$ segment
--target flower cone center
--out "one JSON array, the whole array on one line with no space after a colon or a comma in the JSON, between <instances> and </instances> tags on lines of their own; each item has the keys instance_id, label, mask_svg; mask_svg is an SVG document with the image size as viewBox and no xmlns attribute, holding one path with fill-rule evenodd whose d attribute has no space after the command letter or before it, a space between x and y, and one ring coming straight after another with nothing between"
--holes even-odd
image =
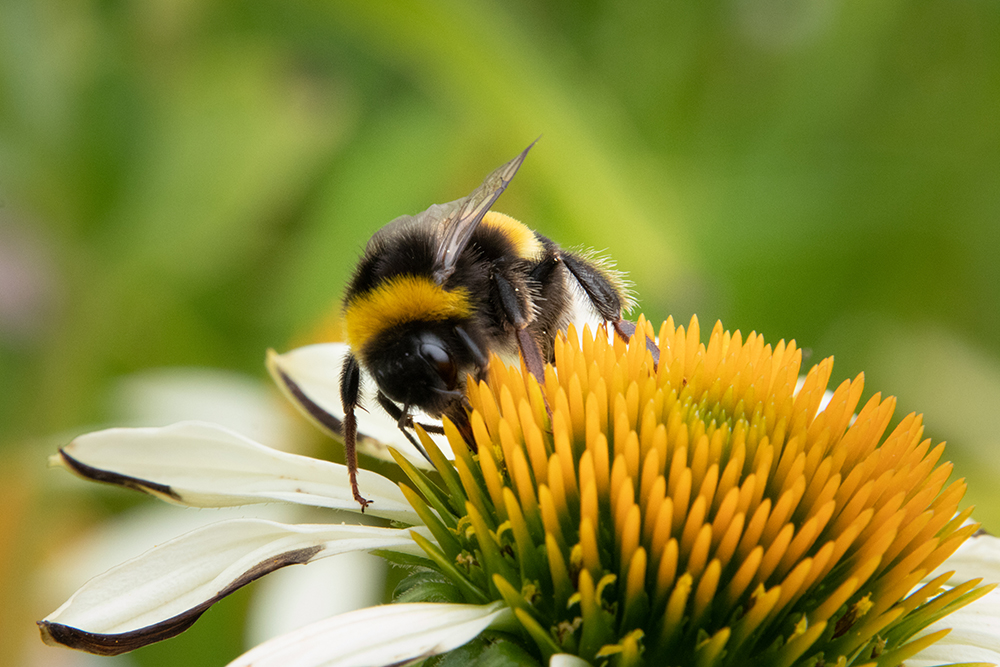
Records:
<instances>
[{"instance_id":1,"label":"flower cone center","mask_svg":"<svg viewBox=\"0 0 1000 667\"><path fill-rule=\"evenodd\" d=\"M445 426L458 460L451 464L423 437L444 483L442 488L408 467L417 490L403 488L439 542L420 541L431 558L469 603L504 599L542 659L563 651L598 664L763 665L834 664L839 660L902 659L927 644L911 639L920 629L985 592L975 581L944 592L945 577L917 586L976 529L957 508L966 486L962 480L947 484L952 465L938 463L944 448L925 439L920 415L908 415L886 436L896 401L876 394L859 409L864 377L841 383L823 410L819 410L833 366L830 358L812 368L796 392L802 355L793 342L769 345L757 334L728 333L718 323L704 344L695 318L686 330L669 320L659 330L660 361L656 366L645 346L572 331L556 340L554 365L547 367L544 383L493 358L488 381L468 390L478 454L473 456L450 423ZM652 337L653 327L641 319L638 331Z\"/></svg>"}]
</instances>

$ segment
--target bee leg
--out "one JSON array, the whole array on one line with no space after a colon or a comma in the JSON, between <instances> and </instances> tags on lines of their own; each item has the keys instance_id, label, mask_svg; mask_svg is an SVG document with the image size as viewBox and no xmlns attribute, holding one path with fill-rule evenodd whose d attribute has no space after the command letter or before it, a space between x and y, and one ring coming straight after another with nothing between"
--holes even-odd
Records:
<instances>
[{"instance_id":1,"label":"bee leg","mask_svg":"<svg viewBox=\"0 0 1000 667\"><path fill-rule=\"evenodd\" d=\"M349 477L354 499L361 505L362 513L372 501L367 500L361 496L357 480L357 473L358 469L356 448L357 426L355 410L358 405L360 386L360 368L356 359L351 353L345 359L340 378L341 399L344 412L343 432L345 456Z\"/></svg>"},{"instance_id":2,"label":"bee leg","mask_svg":"<svg viewBox=\"0 0 1000 667\"><path fill-rule=\"evenodd\" d=\"M585 260L571 253L563 251L560 255L562 261L575 278L601 317L612 324L619 337L628 342L636 330L636 324L622 318L622 301L618 290L600 270ZM654 341L647 337L646 344L652 355L654 364L658 364L659 350Z\"/></svg>"},{"instance_id":3,"label":"bee leg","mask_svg":"<svg viewBox=\"0 0 1000 667\"><path fill-rule=\"evenodd\" d=\"M444 430L443 426L435 424L427 424L413 421L412 416L407 418L407 427L412 428L418 426L422 427L428 434L444 434Z\"/></svg>"},{"instance_id":4,"label":"bee leg","mask_svg":"<svg viewBox=\"0 0 1000 667\"><path fill-rule=\"evenodd\" d=\"M518 343L527 369L541 385L544 381L544 364L539 346L526 329L528 322L522 312L515 288L507 279L497 271L492 276L497 289L500 303L509 320L514 326Z\"/></svg>"},{"instance_id":5,"label":"bee leg","mask_svg":"<svg viewBox=\"0 0 1000 667\"><path fill-rule=\"evenodd\" d=\"M462 327L455 327L455 332L465 347L473 357L476 364L476 373L474 378L470 378L475 382L485 381L488 379L489 363L488 357ZM472 407L467 395L463 393L461 399L461 406L467 412L472 412Z\"/></svg>"},{"instance_id":6,"label":"bee leg","mask_svg":"<svg viewBox=\"0 0 1000 667\"><path fill-rule=\"evenodd\" d=\"M478 453L478 447L474 437L468 412L464 406L459 403L454 403L444 412L443 416L448 417L457 429L468 447L474 453Z\"/></svg>"},{"instance_id":7,"label":"bee leg","mask_svg":"<svg viewBox=\"0 0 1000 667\"><path fill-rule=\"evenodd\" d=\"M627 342L631 339L635 332L637 327L635 323L629 320L620 319L612 323L616 332L623 341ZM646 336L646 348L651 353L654 366L654 368L658 365L660 353L659 349L653 339Z\"/></svg>"},{"instance_id":8,"label":"bee leg","mask_svg":"<svg viewBox=\"0 0 1000 667\"><path fill-rule=\"evenodd\" d=\"M462 327L455 327L455 331L461 342L470 353L475 361L480 379L485 377L489 361L488 357L484 353L476 343Z\"/></svg>"},{"instance_id":9,"label":"bee leg","mask_svg":"<svg viewBox=\"0 0 1000 667\"><path fill-rule=\"evenodd\" d=\"M507 279L496 271L492 277L496 285L500 303L509 320L515 327L517 341L526 367L530 374L534 376L540 387L544 387L544 362L539 344L527 330L528 321L522 312L515 288ZM551 424L552 412L543 391L542 397Z\"/></svg>"},{"instance_id":10,"label":"bee leg","mask_svg":"<svg viewBox=\"0 0 1000 667\"><path fill-rule=\"evenodd\" d=\"M623 341L628 342L636 332L637 324L629 320L620 319L612 323L617 334ZM654 341L647 337L646 340L646 346L652 356L654 368L658 365L660 352Z\"/></svg>"},{"instance_id":11,"label":"bee leg","mask_svg":"<svg viewBox=\"0 0 1000 667\"><path fill-rule=\"evenodd\" d=\"M414 447L430 462L429 456L419 442L407 429L412 429L417 425L421 426L427 433L444 434L444 429L442 425L426 424L415 422L409 412L409 405L401 409L389 399L379 392L378 400L380 404L392 418L397 420L397 425ZM473 437L471 425L465 407L459 403L454 403L441 415L449 418L459 431L466 443L473 452L477 452L477 447Z\"/></svg>"},{"instance_id":12,"label":"bee leg","mask_svg":"<svg viewBox=\"0 0 1000 667\"><path fill-rule=\"evenodd\" d=\"M394 416L393 418L398 420L402 419L404 427L412 429L419 425L429 434L443 434L444 430L441 425L420 423L415 421L408 411L401 411L390 399L386 399L395 411L399 412L399 417ZM385 405L381 406L385 409Z\"/></svg>"},{"instance_id":13,"label":"bee leg","mask_svg":"<svg viewBox=\"0 0 1000 667\"><path fill-rule=\"evenodd\" d=\"M540 348L536 340L534 340L526 329L518 329L517 334L518 343L528 371L536 378L540 385L544 383L544 363L541 354Z\"/></svg>"},{"instance_id":14,"label":"bee leg","mask_svg":"<svg viewBox=\"0 0 1000 667\"><path fill-rule=\"evenodd\" d=\"M413 427L414 423L412 418L409 414L409 407L408 405L401 409L389 398L380 391L377 394L377 399L380 405L396 422L398 428L417 451L426 459L430 462L430 458L423 447L410 431Z\"/></svg>"}]
</instances>

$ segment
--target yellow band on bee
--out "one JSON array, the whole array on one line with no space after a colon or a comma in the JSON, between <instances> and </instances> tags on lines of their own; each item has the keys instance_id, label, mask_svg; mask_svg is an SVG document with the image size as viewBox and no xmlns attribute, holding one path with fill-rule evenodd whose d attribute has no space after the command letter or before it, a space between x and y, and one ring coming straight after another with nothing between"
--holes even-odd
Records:
<instances>
[{"instance_id":1,"label":"yellow band on bee","mask_svg":"<svg viewBox=\"0 0 1000 667\"><path fill-rule=\"evenodd\" d=\"M468 292L463 287L447 292L427 276L402 275L386 280L376 288L355 297L347 303L344 316L348 345L359 352L373 338L395 326L416 321L440 321L471 316L472 310Z\"/></svg>"},{"instance_id":2,"label":"yellow band on bee","mask_svg":"<svg viewBox=\"0 0 1000 667\"><path fill-rule=\"evenodd\" d=\"M505 214L493 211L488 211L483 218L482 224L495 228L501 231L512 244L518 257L524 259L538 259L543 251L543 246L531 229L517 220Z\"/></svg>"}]
</instances>

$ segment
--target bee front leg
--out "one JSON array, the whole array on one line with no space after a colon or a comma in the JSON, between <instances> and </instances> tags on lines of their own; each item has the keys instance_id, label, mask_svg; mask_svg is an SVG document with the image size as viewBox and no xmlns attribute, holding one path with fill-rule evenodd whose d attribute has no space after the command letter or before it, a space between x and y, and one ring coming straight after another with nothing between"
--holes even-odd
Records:
<instances>
[{"instance_id":1,"label":"bee front leg","mask_svg":"<svg viewBox=\"0 0 1000 667\"><path fill-rule=\"evenodd\" d=\"M456 326L454 330L459 339L475 361L479 380L485 378L488 366L489 359L466 331L463 327Z\"/></svg>"},{"instance_id":2,"label":"bee front leg","mask_svg":"<svg viewBox=\"0 0 1000 667\"><path fill-rule=\"evenodd\" d=\"M527 329L528 319L521 311L521 302L513 285L503 276L498 272L494 272L493 277L500 303L510 323L514 326L517 341L528 372L534 376L539 385L543 389L542 398L551 424L552 411L544 394L544 361L538 341L534 339Z\"/></svg>"},{"instance_id":3,"label":"bee front leg","mask_svg":"<svg viewBox=\"0 0 1000 667\"><path fill-rule=\"evenodd\" d=\"M361 505L362 513L368 505L372 502L361 496L357 480L357 473L358 469L356 448L357 428L355 410L358 405L358 401L360 389L360 368L356 359L352 354L348 354L345 359L340 378L341 399L344 412L343 430L345 457L354 499Z\"/></svg>"},{"instance_id":4,"label":"bee front leg","mask_svg":"<svg viewBox=\"0 0 1000 667\"><path fill-rule=\"evenodd\" d=\"M449 418L456 427L466 444L473 453L478 453L478 447L474 436L469 417L469 413L464 406L459 403L453 403L445 412L443 416Z\"/></svg>"},{"instance_id":5,"label":"bee front leg","mask_svg":"<svg viewBox=\"0 0 1000 667\"><path fill-rule=\"evenodd\" d=\"M409 429L413 429L414 423L412 417L409 413L409 405L401 409L389 398L379 390L377 397L379 404L396 422L398 428L417 451L426 459L430 462L430 458L420 443L412 434ZM431 427L434 431L437 427ZM425 431L429 428L425 426Z\"/></svg>"},{"instance_id":6,"label":"bee front leg","mask_svg":"<svg viewBox=\"0 0 1000 667\"><path fill-rule=\"evenodd\" d=\"M392 418L397 420L397 425L400 429L404 427L412 429L419 425L429 434L443 434L444 430L442 426L437 424L429 424L416 422L413 418L408 409L401 410L389 399L382 394L379 400L381 406L389 413ZM391 407L386 408L386 404Z\"/></svg>"},{"instance_id":7,"label":"bee front leg","mask_svg":"<svg viewBox=\"0 0 1000 667\"><path fill-rule=\"evenodd\" d=\"M539 345L532 337L527 330L528 320L522 312L521 304L514 286L500 272L495 272L492 277L497 289L497 294L501 305L508 320L514 327L518 344L527 368L540 384L544 384L544 363Z\"/></svg>"}]
</instances>

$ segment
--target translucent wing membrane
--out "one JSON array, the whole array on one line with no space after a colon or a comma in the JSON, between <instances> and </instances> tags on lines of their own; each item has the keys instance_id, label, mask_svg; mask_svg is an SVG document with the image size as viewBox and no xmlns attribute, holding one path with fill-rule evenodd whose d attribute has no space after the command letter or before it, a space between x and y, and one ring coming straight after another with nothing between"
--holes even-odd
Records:
<instances>
[{"instance_id":1,"label":"translucent wing membrane","mask_svg":"<svg viewBox=\"0 0 1000 667\"><path fill-rule=\"evenodd\" d=\"M485 214L511 181L535 142L534 142L515 158L497 169L485 178L481 186L465 198L443 205L431 207L417 218L421 220L431 220L441 216L437 249L434 261L434 281L442 285L453 273L457 259L470 240Z\"/></svg>"}]
</instances>

